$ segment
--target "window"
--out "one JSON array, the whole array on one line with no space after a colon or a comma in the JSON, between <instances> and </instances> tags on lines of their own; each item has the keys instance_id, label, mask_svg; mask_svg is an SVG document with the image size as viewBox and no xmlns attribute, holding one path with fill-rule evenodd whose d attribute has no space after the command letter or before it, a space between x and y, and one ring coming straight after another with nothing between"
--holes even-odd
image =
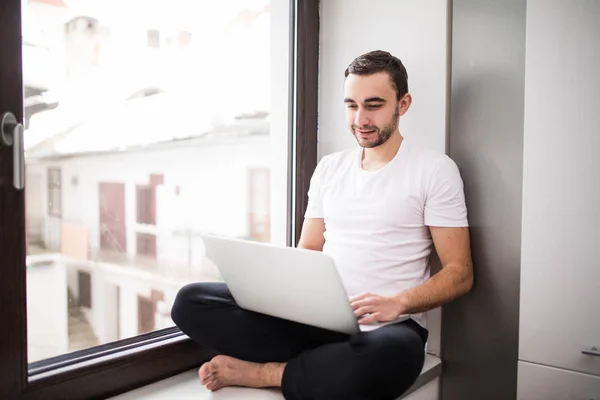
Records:
<instances>
[{"instance_id":1,"label":"window","mask_svg":"<svg viewBox=\"0 0 600 400\"><path fill-rule=\"evenodd\" d=\"M178 288L195 279L220 279L206 259L199 234L207 232L294 245L298 239L309 180L316 164L318 25L318 0L197 3L191 0L172 4L154 3L143 11L119 1L123 16L107 19L108 10L89 9L95 30L66 30L61 21L69 21L74 3L5 0L0 13L20 16L0 25L0 50L9 61L0 65L0 111L11 110L21 119L24 87L47 86L60 95L56 109L32 115L27 131L27 181L48 200L48 215L24 209L25 197L10 185L0 186L0 250L2 254L0 319L12 322L0 329L0 398L23 399L68 398L104 398L195 367L212 353L183 337L167 315ZM47 62L21 63L21 31L24 37L39 30L48 42ZM25 246L26 222L30 215L46 218L39 246ZM177 32L174 46L149 48L154 39L149 30ZM11 182L12 151L1 149L0 182ZM34 351L30 337L43 337L55 345ZM154 95L130 98L131 93L150 87L159 89ZM43 69L50 64L65 72L52 75ZM153 15L151 28L139 16L140 12ZM75 341L74 329L87 340ZM250 181L248 171L261 164ZM165 15L164 29L155 25Z\"/></svg>"},{"instance_id":2,"label":"window","mask_svg":"<svg viewBox=\"0 0 600 400\"><path fill-rule=\"evenodd\" d=\"M87 272L82 271L78 271L78 290L79 294L77 304L78 302L78 306L89 308L93 307L92 306L91 283L91 275Z\"/></svg>"},{"instance_id":3,"label":"window","mask_svg":"<svg viewBox=\"0 0 600 400\"><path fill-rule=\"evenodd\" d=\"M62 200L61 195L61 170L57 168L48 168L48 215L53 216L60 217L61 215Z\"/></svg>"},{"instance_id":4,"label":"window","mask_svg":"<svg viewBox=\"0 0 600 400\"><path fill-rule=\"evenodd\" d=\"M192 33L188 31L181 31L175 32L171 34L167 34L156 29L151 29L147 31L147 46L151 48L159 48L162 46L172 46L176 45L180 48L184 48L190 44L192 40Z\"/></svg>"},{"instance_id":5,"label":"window","mask_svg":"<svg viewBox=\"0 0 600 400\"><path fill-rule=\"evenodd\" d=\"M182 31L178 33L178 45L182 48L186 47L187 46L191 43L192 39L192 35L190 32Z\"/></svg>"},{"instance_id":6,"label":"window","mask_svg":"<svg viewBox=\"0 0 600 400\"><path fill-rule=\"evenodd\" d=\"M148 47L152 48L156 48L160 47L160 32L155 29L151 29L147 31L147 43Z\"/></svg>"},{"instance_id":7,"label":"window","mask_svg":"<svg viewBox=\"0 0 600 400\"><path fill-rule=\"evenodd\" d=\"M137 199L136 203L137 207L137 223L142 224L149 224L153 225L156 224L155 219L155 211L154 188L150 186L137 186Z\"/></svg>"},{"instance_id":8,"label":"window","mask_svg":"<svg viewBox=\"0 0 600 400\"><path fill-rule=\"evenodd\" d=\"M143 256L147 256L151 257L156 258L157 254L157 240L156 235L141 233L136 233L137 243L137 254Z\"/></svg>"}]
</instances>

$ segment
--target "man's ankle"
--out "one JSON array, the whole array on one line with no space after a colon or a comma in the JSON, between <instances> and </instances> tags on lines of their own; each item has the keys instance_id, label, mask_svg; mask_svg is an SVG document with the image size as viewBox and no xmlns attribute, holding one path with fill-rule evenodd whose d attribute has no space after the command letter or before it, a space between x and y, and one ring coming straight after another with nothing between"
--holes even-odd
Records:
<instances>
[{"instance_id":1,"label":"man's ankle","mask_svg":"<svg viewBox=\"0 0 600 400\"><path fill-rule=\"evenodd\" d=\"M282 381L283 372L285 367L285 363L268 363L264 364L261 364L261 380L265 385L267 387L281 387Z\"/></svg>"}]
</instances>

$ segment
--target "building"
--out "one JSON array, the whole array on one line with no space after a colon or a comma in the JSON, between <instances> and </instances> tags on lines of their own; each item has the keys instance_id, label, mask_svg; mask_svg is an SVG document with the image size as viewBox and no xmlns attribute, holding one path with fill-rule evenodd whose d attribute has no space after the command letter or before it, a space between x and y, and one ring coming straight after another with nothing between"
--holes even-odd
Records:
<instances>
[{"instance_id":1,"label":"building","mask_svg":"<svg viewBox=\"0 0 600 400\"><path fill-rule=\"evenodd\" d=\"M268 62L269 7L241 8L236 12L222 6L205 25L164 17L169 2L155 2L135 19L124 19L112 12L114 3L93 4L38 0L28 2L24 9L26 90L34 94L26 98L32 105L26 113L27 202L28 278L36 293L28 306L30 327L30 361L37 360L171 326L169 310L178 288L193 280L219 280L218 271L205 256L199 235L205 231L259 241L270 241L270 177L271 165ZM48 304L65 318L55 322L53 333L42 329ZM236 51L224 51L221 42L196 40L217 27L222 31L220 40ZM252 54L263 59L240 69L239 60ZM197 57L199 52L210 53L217 63L210 64ZM212 78L217 73L227 76L225 84ZM53 71L52 76L39 67L40 61ZM190 14L196 5L189 1Z\"/></svg>"}]
</instances>

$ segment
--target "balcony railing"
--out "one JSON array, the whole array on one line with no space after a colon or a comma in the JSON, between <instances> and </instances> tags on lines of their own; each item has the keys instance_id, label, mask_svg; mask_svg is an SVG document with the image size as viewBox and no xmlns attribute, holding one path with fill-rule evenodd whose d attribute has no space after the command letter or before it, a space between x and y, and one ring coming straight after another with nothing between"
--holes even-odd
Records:
<instances>
[{"instance_id":1,"label":"balcony railing","mask_svg":"<svg viewBox=\"0 0 600 400\"><path fill-rule=\"evenodd\" d=\"M28 245L28 254L60 253L66 260L110 264L151 274L155 276L181 280L221 280L217 269L207 257L199 233L190 229L182 229L166 232L158 230L153 226L136 226L128 229L103 226L93 226L61 220L58 226L60 238L58 249L53 249L46 245L43 223L28 223L27 231Z\"/></svg>"}]
</instances>

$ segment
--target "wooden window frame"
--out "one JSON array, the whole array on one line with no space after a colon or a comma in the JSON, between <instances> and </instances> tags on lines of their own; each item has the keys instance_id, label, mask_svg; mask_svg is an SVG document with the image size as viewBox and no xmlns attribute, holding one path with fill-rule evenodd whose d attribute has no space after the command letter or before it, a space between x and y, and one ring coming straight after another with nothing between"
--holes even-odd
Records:
<instances>
[{"instance_id":1,"label":"wooden window frame","mask_svg":"<svg viewBox=\"0 0 600 400\"><path fill-rule=\"evenodd\" d=\"M27 360L26 293L25 256L26 252L25 205L24 191L17 191L12 187L13 165L12 148L0 147L0 242L3 255L0 265L0 320L4 322L0 331L0 399L29 400L60 398L78 399L107 398L197 367L214 355L213 351L196 344L174 327L29 364ZM290 175L288 191L292 200L288 206L288 245L294 245L298 242L307 201L307 192L311 176L317 163L318 57L319 47L319 0L290 0L291 14L290 39L292 60L290 74L293 78L295 91L290 96L290 130L289 167ZM20 20L21 10L21 0L5 0L0 3L0 54L10 54L0 66L0 113L11 111L22 121L23 98L13 94L22 92L23 83L19 72L22 68L21 27Z\"/></svg>"}]
</instances>

